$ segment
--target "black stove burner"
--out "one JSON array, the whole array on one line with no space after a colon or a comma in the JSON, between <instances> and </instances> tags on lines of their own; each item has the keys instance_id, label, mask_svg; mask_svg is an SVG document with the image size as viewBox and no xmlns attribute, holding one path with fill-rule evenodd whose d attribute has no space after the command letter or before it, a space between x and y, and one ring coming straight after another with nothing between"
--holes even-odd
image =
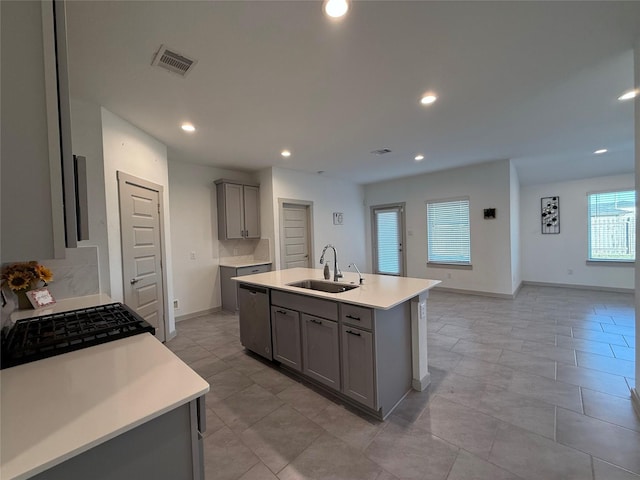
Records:
<instances>
[{"instance_id":1,"label":"black stove burner","mask_svg":"<svg viewBox=\"0 0 640 480\"><path fill-rule=\"evenodd\" d=\"M114 303L105 305L48 315L17 321L7 334L2 336L2 360L0 368L7 368L123 338L147 332L155 334L155 329L141 317L126 306L120 303Z\"/></svg>"}]
</instances>

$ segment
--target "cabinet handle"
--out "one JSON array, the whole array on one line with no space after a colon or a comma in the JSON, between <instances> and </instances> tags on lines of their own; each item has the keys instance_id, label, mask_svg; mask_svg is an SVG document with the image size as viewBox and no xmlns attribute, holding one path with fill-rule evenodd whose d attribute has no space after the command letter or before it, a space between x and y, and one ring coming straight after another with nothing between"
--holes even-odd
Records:
<instances>
[{"instance_id":1,"label":"cabinet handle","mask_svg":"<svg viewBox=\"0 0 640 480\"><path fill-rule=\"evenodd\" d=\"M252 270L252 273L256 273L259 272L259 269L256 269Z\"/></svg>"},{"instance_id":2,"label":"cabinet handle","mask_svg":"<svg viewBox=\"0 0 640 480\"><path fill-rule=\"evenodd\" d=\"M314 319L310 319L311 322L317 324L322 325L322 321L321 321Z\"/></svg>"},{"instance_id":3,"label":"cabinet handle","mask_svg":"<svg viewBox=\"0 0 640 480\"><path fill-rule=\"evenodd\" d=\"M357 336L361 336L361 334L356 332L350 331L352 330L347 330L346 333Z\"/></svg>"},{"instance_id":4,"label":"cabinet handle","mask_svg":"<svg viewBox=\"0 0 640 480\"><path fill-rule=\"evenodd\" d=\"M350 315L346 315L346 319L347 318L354 320L360 321L361 320L360 317L358 317Z\"/></svg>"},{"instance_id":5,"label":"cabinet handle","mask_svg":"<svg viewBox=\"0 0 640 480\"><path fill-rule=\"evenodd\" d=\"M284 314L286 315L287 313L287 311L281 310L277 310L277 313Z\"/></svg>"}]
</instances>

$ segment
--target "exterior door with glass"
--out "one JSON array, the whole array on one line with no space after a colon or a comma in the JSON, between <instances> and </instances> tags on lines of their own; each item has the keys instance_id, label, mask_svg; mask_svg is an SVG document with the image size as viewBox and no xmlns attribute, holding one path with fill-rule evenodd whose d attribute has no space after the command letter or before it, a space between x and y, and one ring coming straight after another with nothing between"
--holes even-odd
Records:
<instances>
[{"instance_id":1,"label":"exterior door with glass","mask_svg":"<svg viewBox=\"0 0 640 480\"><path fill-rule=\"evenodd\" d=\"M400 204L386 205L375 206L371 207L372 216L373 254L373 259L374 273L379 274L401 276L405 276L405 252L404 243L404 203Z\"/></svg>"}]
</instances>

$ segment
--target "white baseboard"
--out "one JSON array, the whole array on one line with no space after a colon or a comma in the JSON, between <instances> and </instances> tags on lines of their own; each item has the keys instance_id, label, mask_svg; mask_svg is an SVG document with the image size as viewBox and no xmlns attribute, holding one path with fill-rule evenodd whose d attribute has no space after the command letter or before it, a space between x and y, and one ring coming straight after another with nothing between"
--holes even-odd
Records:
<instances>
[{"instance_id":1,"label":"white baseboard","mask_svg":"<svg viewBox=\"0 0 640 480\"><path fill-rule=\"evenodd\" d=\"M190 319L219 312L222 310L221 305L220 307L216 307L197 312L193 312L188 314L177 316L175 318L176 323L179 322Z\"/></svg>"},{"instance_id":2,"label":"white baseboard","mask_svg":"<svg viewBox=\"0 0 640 480\"><path fill-rule=\"evenodd\" d=\"M514 299L516 294L505 294L490 292L471 290L460 289L447 287L436 286L432 289L438 291L452 293L464 294L482 296L497 298L508 299Z\"/></svg>"},{"instance_id":3,"label":"white baseboard","mask_svg":"<svg viewBox=\"0 0 640 480\"><path fill-rule=\"evenodd\" d=\"M428 387L431 382L431 377L430 373L427 373L421 380L413 379L412 380L412 388L417 391L423 391Z\"/></svg>"},{"instance_id":4,"label":"white baseboard","mask_svg":"<svg viewBox=\"0 0 640 480\"><path fill-rule=\"evenodd\" d=\"M602 291L618 293L635 293L634 289L621 288L617 287L594 286L590 285L573 284L555 283L545 282L523 281L522 283L525 285L560 288L566 288L584 290L598 291Z\"/></svg>"}]
</instances>

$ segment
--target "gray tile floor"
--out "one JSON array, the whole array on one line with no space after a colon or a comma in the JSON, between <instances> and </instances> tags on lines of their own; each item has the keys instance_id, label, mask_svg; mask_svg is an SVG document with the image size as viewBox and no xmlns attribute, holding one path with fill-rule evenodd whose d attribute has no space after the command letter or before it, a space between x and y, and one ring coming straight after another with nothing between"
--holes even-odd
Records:
<instances>
[{"instance_id":1,"label":"gray tile floor","mask_svg":"<svg viewBox=\"0 0 640 480\"><path fill-rule=\"evenodd\" d=\"M552 479L617 480L640 479L640 419L633 413L628 388L634 385L635 333L633 295L625 294L526 286L514 301L433 291L428 302L429 361L432 383L425 392L411 392L385 423L362 416L245 352L239 342L238 316L222 313L179 322L177 337L166 344L212 385L207 398L207 429L205 441L206 480L293 479L434 479L461 480Z\"/></svg>"}]
</instances>

